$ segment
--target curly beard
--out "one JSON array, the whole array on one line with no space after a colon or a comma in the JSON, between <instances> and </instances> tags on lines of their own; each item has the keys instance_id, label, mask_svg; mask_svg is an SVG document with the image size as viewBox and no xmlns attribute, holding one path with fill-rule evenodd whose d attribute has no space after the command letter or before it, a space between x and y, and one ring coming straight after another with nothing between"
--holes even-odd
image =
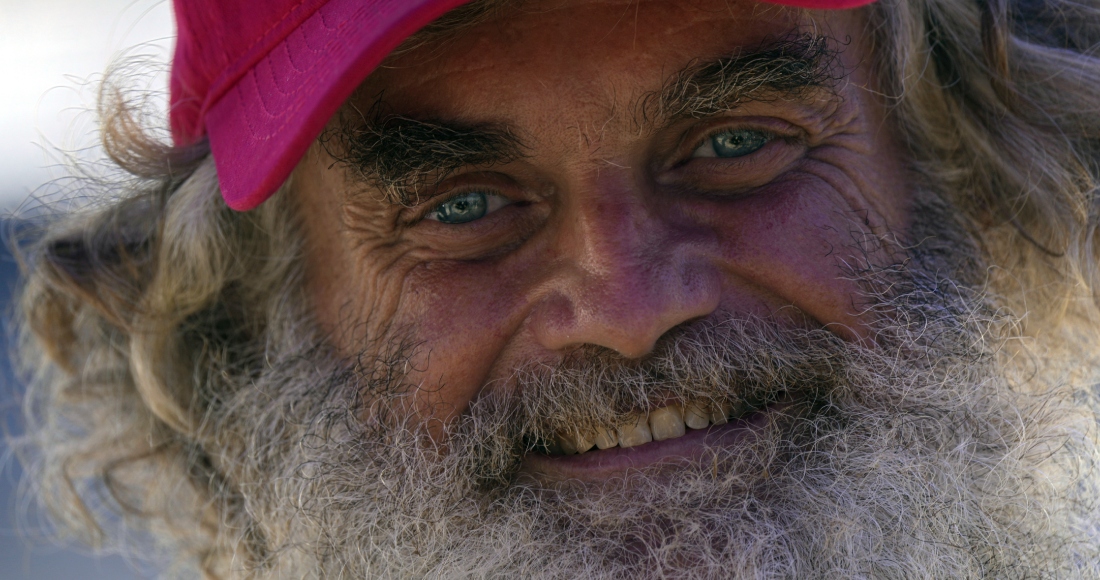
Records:
<instances>
[{"instance_id":1,"label":"curly beard","mask_svg":"<svg viewBox=\"0 0 1100 580\"><path fill-rule=\"evenodd\" d=\"M403 379L416 348L391 344L347 362L330 355L325 346L289 351L275 368L236 395L213 426L228 442L224 461L250 516L236 543L255 564L235 572L247 577L508 577L953 578L1093 577L1098 571L1096 402L1090 379L1061 371L1072 367L1061 350L1024 349L1013 319L916 258L906 267L865 270L868 311L878 320L872 344L849 343L826 329L780 327L774 321L715 316L674 330L642 361L628 361L596 348L580 349L557 367L520 369L507 383L486 385L481 396L434 441L416 420L398 410L413 389ZM633 409L668 399L784 403L750 439L709 448L704 461L639 469L602 483L543 480L523 472L523 459L564 427L613 423Z\"/></svg>"}]
</instances>

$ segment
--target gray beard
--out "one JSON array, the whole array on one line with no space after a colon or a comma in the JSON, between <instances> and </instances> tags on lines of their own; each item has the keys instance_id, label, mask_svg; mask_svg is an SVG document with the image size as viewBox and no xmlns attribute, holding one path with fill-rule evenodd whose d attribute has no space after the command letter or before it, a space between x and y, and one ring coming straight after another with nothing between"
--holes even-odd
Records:
<instances>
[{"instance_id":1,"label":"gray beard","mask_svg":"<svg viewBox=\"0 0 1100 580\"><path fill-rule=\"evenodd\" d=\"M867 308L879 319L873 347L855 345L824 329L779 327L772 321L717 316L673 331L642 361L625 361L597 349L582 349L555 368L519 369L512 381L492 385L434 442L400 409L411 391L402 374L416 350L398 343L344 362L322 347L289 349L279 365L239 392L211 426L228 440L223 458L248 517L221 531L240 554L232 576L313 578L517 576L525 577L950 578L1094 577L1098 574L1096 396L1085 380L1046 384L1008 348L1013 321L926 267L867 270ZM733 447L712 449L707 461L662 471L659 465L600 484L539 482L518 472L523 454L569 425L611 424L644 404L674 398L730 402L773 400L781 395L795 401L756 437ZM1032 366L1066 366L1066 360L1031 357Z\"/></svg>"}]
</instances>

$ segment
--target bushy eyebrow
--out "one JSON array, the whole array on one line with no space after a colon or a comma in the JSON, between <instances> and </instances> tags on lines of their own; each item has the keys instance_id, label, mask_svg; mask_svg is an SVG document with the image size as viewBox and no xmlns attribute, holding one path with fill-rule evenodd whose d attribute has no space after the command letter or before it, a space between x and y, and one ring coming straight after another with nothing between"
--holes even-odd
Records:
<instances>
[{"instance_id":1,"label":"bushy eyebrow","mask_svg":"<svg viewBox=\"0 0 1100 580\"><path fill-rule=\"evenodd\" d=\"M366 113L350 110L341 114L341 119L322 134L320 141L330 155L349 170L357 180L381 192L384 200L394 204L413 205L421 201L421 192L438 184L459 169L507 163L525 157L525 146L509 127L491 124L470 125L433 119L415 119L385 112L384 97L380 96ZM661 89L645 95L635 103L635 120L644 127L668 122L680 118L703 118L731 110L744 102L807 98L823 89L831 90L840 78L835 65L836 54L827 38L805 35L772 42L722 58L692 63L674 75Z\"/></svg>"},{"instance_id":2,"label":"bushy eyebrow","mask_svg":"<svg viewBox=\"0 0 1100 580\"><path fill-rule=\"evenodd\" d=\"M350 170L357 179L382 192L385 200L395 204L414 205L421 200L420 191L442 182L455 171L465 167L488 166L513 161L524 156L524 145L508 128L488 124L470 125L432 120L423 120L381 113L383 107L379 99L368 115L364 115L356 122L342 121L336 126L325 131L321 138L322 144L331 156Z\"/></svg>"},{"instance_id":3,"label":"bushy eyebrow","mask_svg":"<svg viewBox=\"0 0 1100 580\"><path fill-rule=\"evenodd\" d=\"M837 52L832 46L835 42L823 36L802 35L769 42L752 49L740 50L732 55L711 60L695 62L672 76L660 90L645 95L637 102L635 120L643 126L684 118L704 118L732 110L749 101L805 100L826 91L832 94L843 75L837 62Z\"/></svg>"}]
</instances>

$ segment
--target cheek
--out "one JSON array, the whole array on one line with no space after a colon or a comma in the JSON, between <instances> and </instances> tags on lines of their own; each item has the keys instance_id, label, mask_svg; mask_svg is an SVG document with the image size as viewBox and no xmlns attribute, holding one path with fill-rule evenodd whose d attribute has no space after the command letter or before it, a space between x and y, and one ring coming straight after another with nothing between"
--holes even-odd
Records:
<instances>
[{"instance_id":1,"label":"cheek","mask_svg":"<svg viewBox=\"0 0 1100 580\"><path fill-rule=\"evenodd\" d=\"M748 285L764 289L773 298L768 302L779 306L792 305L821 325L825 325L850 340L865 334L856 311L856 296L861 289L850 278L845 265L865 260L862 250L855 245L863 229L855 219L859 212L829 186L813 176L799 175L786 178L741 200L713 205L704 212L708 224L717 234L716 257L727 273L727 295L736 301L736 290ZM739 310L737 304L725 304L726 309Z\"/></svg>"},{"instance_id":2,"label":"cheek","mask_svg":"<svg viewBox=\"0 0 1100 580\"><path fill-rule=\"evenodd\" d=\"M499 261L465 262L423 262L408 273L403 284L400 313L393 327L407 328L416 344L417 357L409 378L411 384L420 385L419 408L432 407L431 415L440 418L462 411L484 383L498 358L510 341L522 318L523 270Z\"/></svg>"}]
</instances>

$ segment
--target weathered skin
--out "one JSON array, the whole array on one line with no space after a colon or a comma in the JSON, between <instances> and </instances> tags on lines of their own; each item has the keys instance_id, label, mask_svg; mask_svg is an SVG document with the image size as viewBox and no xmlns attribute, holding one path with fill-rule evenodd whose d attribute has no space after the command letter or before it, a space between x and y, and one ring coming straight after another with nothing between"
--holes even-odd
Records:
<instances>
[{"instance_id":1,"label":"weathered skin","mask_svg":"<svg viewBox=\"0 0 1100 580\"><path fill-rule=\"evenodd\" d=\"M368 346L406 337L422 345L412 380L426 386L417 399L425 414L441 419L462 411L487 384L508 379L517 365L538 361L553 363L578 345L599 345L632 359L647 354L661 334L684 322L718 313L759 316L804 325L823 325L847 339L860 341L868 332L842 267L853 251L853 229L904 237L910 201L900 154L882 104L876 99L859 12L817 13L798 23L786 9L725 0L674 2L557 0L531 3L501 22L483 23L441 46L429 45L400 56L370 77L349 107L367 108L380 93L390 109L403 116L509 126L527 144L526 157L506 164L458 170L415 207L392 205L357 182L319 146L311 149L291 179L306 219L308 278L319 319L349 357ZM711 118L635 123L638 98L661 87L670 75L699 58L715 57L804 29L852 43L841 48L838 98L750 103ZM455 187L490 189L514 202L478 221L453 226L422 218ZM690 158L701 140L716 129L741 126L766 129L782 136L748 157L732 159Z\"/></svg>"}]
</instances>

